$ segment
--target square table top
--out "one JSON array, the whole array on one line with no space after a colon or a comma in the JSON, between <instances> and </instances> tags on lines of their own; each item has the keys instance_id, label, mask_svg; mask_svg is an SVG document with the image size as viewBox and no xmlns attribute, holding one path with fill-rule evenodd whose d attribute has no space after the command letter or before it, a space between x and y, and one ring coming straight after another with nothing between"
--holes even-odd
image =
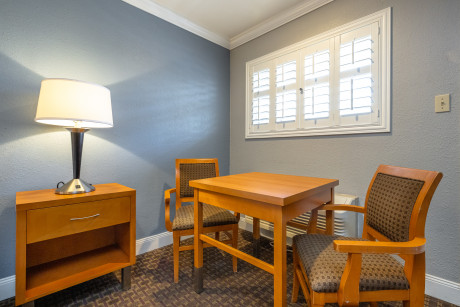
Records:
<instances>
[{"instance_id":1,"label":"square table top","mask_svg":"<svg viewBox=\"0 0 460 307\"><path fill-rule=\"evenodd\" d=\"M331 189L339 184L338 179L331 179L312 177L278 174L255 172L247 173L224 176L195 180L189 182L190 186L203 190L235 196L282 206L288 205L292 203L315 194L326 189Z\"/></svg>"}]
</instances>

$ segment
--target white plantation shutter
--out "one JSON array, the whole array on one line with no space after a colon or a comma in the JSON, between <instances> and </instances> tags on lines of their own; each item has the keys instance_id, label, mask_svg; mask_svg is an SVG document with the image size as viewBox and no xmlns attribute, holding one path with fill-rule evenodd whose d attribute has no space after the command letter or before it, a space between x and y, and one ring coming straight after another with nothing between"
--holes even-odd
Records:
<instances>
[{"instance_id":1,"label":"white plantation shutter","mask_svg":"<svg viewBox=\"0 0 460 307\"><path fill-rule=\"evenodd\" d=\"M339 113L342 125L357 125L370 124L378 122L379 111L377 89L379 75L378 72L378 23L374 23L367 26L351 31L340 36L339 57L339 66L338 64L340 82L339 91Z\"/></svg>"},{"instance_id":2,"label":"white plantation shutter","mask_svg":"<svg viewBox=\"0 0 460 307\"><path fill-rule=\"evenodd\" d=\"M390 85L391 9L388 8L350 23L270 54L246 63L247 80L246 105L246 137L272 137L386 132L390 131Z\"/></svg>"},{"instance_id":3,"label":"white plantation shutter","mask_svg":"<svg viewBox=\"0 0 460 307\"><path fill-rule=\"evenodd\" d=\"M305 119L314 119L329 118L329 83L323 83L313 86L309 87L304 90L304 107L305 111L304 116Z\"/></svg>"},{"instance_id":4,"label":"white plantation shutter","mask_svg":"<svg viewBox=\"0 0 460 307\"><path fill-rule=\"evenodd\" d=\"M252 92L253 96L252 101L252 125L269 124L270 104L270 97L269 93L270 87L270 71L268 68L263 70L259 71L253 73L252 86L253 91Z\"/></svg>"},{"instance_id":5,"label":"white plantation shutter","mask_svg":"<svg viewBox=\"0 0 460 307\"><path fill-rule=\"evenodd\" d=\"M282 123L284 128L286 123L291 123L290 127L295 123L297 114L297 62L295 59L291 59L286 62L282 62L276 66L276 109L275 116L277 125L278 124ZM284 61L285 57L283 57L280 61Z\"/></svg>"},{"instance_id":6,"label":"white plantation shutter","mask_svg":"<svg viewBox=\"0 0 460 307\"><path fill-rule=\"evenodd\" d=\"M329 75L330 57L329 50L325 50L323 51L317 52L311 55L307 55L304 59L305 66L304 67L305 71L304 104L304 119L312 119L325 118L329 117Z\"/></svg>"},{"instance_id":7,"label":"white plantation shutter","mask_svg":"<svg viewBox=\"0 0 460 307\"><path fill-rule=\"evenodd\" d=\"M253 113L252 124L255 125L268 124L269 122L269 117L270 97L267 95L263 96L261 96L253 99Z\"/></svg>"},{"instance_id":8,"label":"white plantation shutter","mask_svg":"<svg viewBox=\"0 0 460 307\"><path fill-rule=\"evenodd\" d=\"M302 106L300 127L304 129L318 129L324 127L328 127L333 124L331 116L331 66L333 63L334 39L328 39L321 42L308 46L301 51L303 63L302 79L303 83L301 85L303 91L301 101Z\"/></svg>"},{"instance_id":9,"label":"white plantation shutter","mask_svg":"<svg viewBox=\"0 0 460 307\"><path fill-rule=\"evenodd\" d=\"M302 87L303 91L301 103L303 107L303 111L301 115L303 120L301 124L302 128L311 128L326 127L331 125L331 94L330 85L331 65L333 58L331 55L334 46L332 38L324 41L307 47L302 50L303 68L303 82Z\"/></svg>"},{"instance_id":10,"label":"white plantation shutter","mask_svg":"<svg viewBox=\"0 0 460 307\"><path fill-rule=\"evenodd\" d=\"M363 75L354 76L349 78L345 78L341 79L340 84L340 115L354 115L371 113L371 108L373 100L372 95L373 79L371 74L361 74Z\"/></svg>"}]
</instances>

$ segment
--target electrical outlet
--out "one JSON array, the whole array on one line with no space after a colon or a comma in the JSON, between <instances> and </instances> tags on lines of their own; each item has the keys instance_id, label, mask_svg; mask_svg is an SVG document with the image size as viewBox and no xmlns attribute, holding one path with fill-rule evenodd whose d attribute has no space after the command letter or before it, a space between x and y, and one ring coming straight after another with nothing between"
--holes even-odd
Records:
<instances>
[{"instance_id":1,"label":"electrical outlet","mask_svg":"<svg viewBox=\"0 0 460 307\"><path fill-rule=\"evenodd\" d=\"M450 110L450 94L443 94L445 95L441 95L435 96L435 112L449 112Z\"/></svg>"}]
</instances>

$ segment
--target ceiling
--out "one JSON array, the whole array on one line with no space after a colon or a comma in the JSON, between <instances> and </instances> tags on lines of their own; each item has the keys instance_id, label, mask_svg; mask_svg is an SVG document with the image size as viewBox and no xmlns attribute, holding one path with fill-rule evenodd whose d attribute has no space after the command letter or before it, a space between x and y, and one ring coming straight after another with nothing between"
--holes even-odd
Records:
<instances>
[{"instance_id":1,"label":"ceiling","mask_svg":"<svg viewBox=\"0 0 460 307\"><path fill-rule=\"evenodd\" d=\"M243 44L313 10L334 0L122 0L125 2L207 39L226 48L231 49Z\"/></svg>"}]
</instances>

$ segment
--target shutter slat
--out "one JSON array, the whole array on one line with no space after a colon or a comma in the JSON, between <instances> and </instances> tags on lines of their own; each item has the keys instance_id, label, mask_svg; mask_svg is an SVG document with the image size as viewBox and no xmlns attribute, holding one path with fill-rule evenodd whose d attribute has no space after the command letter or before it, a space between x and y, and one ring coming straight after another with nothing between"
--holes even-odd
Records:
<instances>
[{"instance_id":1,"label":"shutter slat","mask_svg":"<svg viewBox=\"0 0 460 307\"><path fill-rule=\"evenodd\" d=\"M349 70L356 69L360 67L370 66L372 63L372 43L371 36L366 36L347 43L342 44L340 47L340 70L341 72Z\"/></svg>"},{"instance_id":2,"label":"shutter slat","mask_svg":"<svg viewBox=\"0 0 460 307\"><path fill-rule=\"evenodd\" d=\"M307 55L304 59L305 80L315 79L320 77L329 75L330 65L330 57L329 50L325 50L323 51L317 52L311 55Z\"/></svg>"},{"instance_id":3,"label":"shutter slat","mask_svg":"<svg viewBox=\"0 0 460 307\"><path fill-rule=\"evenodd\" d=\"M261 71L253 73L253 80L252 85L253 93L258 93L263 92L269 90L269 81L270 83L269 69L266 69Z\"/></svg>"}]
</instances>

